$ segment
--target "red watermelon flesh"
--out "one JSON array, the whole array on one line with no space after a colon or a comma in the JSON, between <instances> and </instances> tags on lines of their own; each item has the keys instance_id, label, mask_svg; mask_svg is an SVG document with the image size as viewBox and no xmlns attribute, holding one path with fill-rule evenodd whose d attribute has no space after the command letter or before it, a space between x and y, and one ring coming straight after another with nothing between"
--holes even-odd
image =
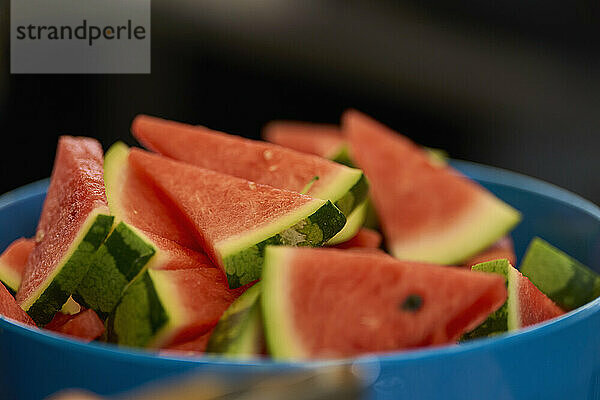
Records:
<instances>
[{"instance_id":1,"label":"red watermelon flesh","mask_svg":"<svg viewBox=\"0 0 600 400\"><path fill-rule=\"evenodd\" d=\"M282 189L298 192L303 192L308 183L312 183L306 194L318 198L329 200L335 203L348 193L362 178L362 172L323 158L264 142L252 140L211 130L200 126L194 126L144 115L140 115L133 121L131 129L135 137L147 148L168 157L200 167ZM366 193L360 193L361 197L356 199L354 206L360 204ZM315 176L320 178L314 181Z\"/></svg>"},{"instance_id":2,"label":"red watermelon flesh","mask_svg":"<svg viewBox=\"0 0 600 400\"><path fill-rule=\"evenodd\" d=\"M347 111L343 118L343 129L349 140L353 158L363 170L371 184L371 196L381 221L383 232L390 251L396 258L447 264L459 264L489 246L507 233L520 220L520 214L488 192L476 183L464 177L450 167L433 163L425 151L407 138L396 133L387 127L356 111Z\"/></svg>"},{"instance_id":3,"label":"red watermelon flesh","mask_svg":"<svg viewBox=\"0 0 600 400\"><path fill-rule=\"evenodd\" d=\"M86 341L91 341L96 339L104 333L105 328L103 323L96 313L91 309L85 309L74 315L70 315L61 313L57 313L51 322L46 325L45 328L52 331L76 338Z\"/></svg>"},{"instance_id":4,"label":"red watermelon flesh","mask_svg":"<svg viewBox=\"0 0 600 400\"><path fill-rule=\"evenodd\" d=\"M61 301L65 301L72 293L65 292L70 286L74 290L77 282L66 281L56 282L50 280L59 278L60 274L55 276L56 270L70 257L69 252L91 217L95 218L93 235L84 239L86 252L92 253L103 239L100 234L107 235L112 219L107 217L99 221L97 215L108 214L108 210L103 177L103 153L100 145L95 139L62 136L59 140L55 162L49 187L36 234L36 245L28 258L23 275L22 283L16 296L17 302L35 318L31 312L33 307L40 321L46 323L51 319L50 308L59 310L62 304L40 304L39 301ZM68 273L71 278L81 275L80 280L88 269L73 265ZM55 289L47 293L46 289L56 283L59 293ZM57 298L49 299L56 294Z\"/></svg>"},{"instance_id":5,"label":"red watermelon flesh","mask_svg":"<svg viewBox=\"0 0 600 400\"><path fill-rule=\"evenodd\" d=\"M346 141L339 127L335 125L323 124L315 124L302 122L286 121L273 121L266 125L263 131L263 135L264 139L272 143L305 153L312 154L331 159L346 145Z\"/></svg>"},{"instance_id":6,"label":"red watermelon flesh","mask_svg":"<svg viewBox=\"0 0 600 400\"><path fill-rule=\"evenodd\" d=\"M457 268L396 260L388 255L332 249L269 247L266 253L262 284L262 300L268 343L272 354L278 358L339 357L352 356L367 352L379 352L455 342L463 333L477 326L504 303L507 297L504 278L493 274L479 273Z\"/></svg>"},{"instance_id":7,"label":"red watermelon flesh","mask_svg":"<svg viewBox=\"0 0 600 400\"><path fill-rule=\"evenodd\" d=\"M0 283L0 315L7 318L17 321L24 324L35 326L34 322L21 308L17 303L13 296L9 293L7 289L4 285Z\"/></svg>"},{"instance_id":8,"label":"red watermelon flesh","mask_svg":"<svg viewBox=\"0 0 600 400\"><path fill-rule=\"evenodd\" d=\"M515 254L513 241L510 236L505 236L493 245L479 254L470 259L462 265L469 268L474 265L485 262L498 259L507 259L512 265L516 265L516 254Z\"/></svg>"},{"instance_id":9,"label":"red watermelon flesh","mask_svg":"<svg viewBox=\"0 0 600 400\"><path fill-rule=\"evenodd\" d=\"M195 269L163 270L153 270L152 274L163 274L168 275L170 282L178 291L177 295L180 308L177 313L185 316L185 320L164 345L170 345L189 341L210 330L216 325L221 316L233 301L245 291L247 286L234 289L229 289L226 279L220 270L213 268L197 268Z\"/></svg>"},{"instance_id":10,"label":"red watermelon flesh","mask_svg":"<svg viewBox=\"0 0 600 400\"><path fill-rule=\"evenodd\" d=\"M341 249L360 248L379 248L382 241L382 237L380 233L374 230L367 228L361 228L358 232L354 237L347 241L334 246L333 247Z\"/></svg>"},{"instance_id":11,"label":"red watermelon flesh","mask_svg":"<svg viewBox=\"0 0 600 400\"><path fill-rule=\"evenodd\" d=\"M546 321L564 314L564 311L538 289L527 277L523 276L520 272L516 271L518 275L518 285L517 289L519 304L519 312L518 316L520 320L520 326L525 327Z\"/></svg>"},{"instance_id":12,"label":"red watermelon flesh","mask_svg":"<svg viewBox=\"0 0 600 400\"><path fill-rule=\"evenodd\" d=\"M5 251L0 256L0 281L15 292L18 290L21 282L23 272L29 256L35 244L34 239L19 238L9 245Z\"/></svg>"},{"instance_id":13,"label":"red watermelon flesh","mask_svg":"<svg viewBox=\"0 0 600 400\"><path fill-rule=\"evenodd\" d=\"M165 270L189 269L200 268L216 268L215 266L205 253L201 251L196 251L182 246L175 242L150 233L145 233L156 247L161 251L157 259L150 262L149 268Z\"/></svg>"},{"instance_id":14,"label":"red watermelon flesh","mask_svg":"<svg viewBox=\"0 0 600 400\"><path fill-rule=\"evenodd\" d=\"M128 160L129 148L121 143L115 143L107 153L105 165L106 171L106 181L111 212L127 223L145 232L149 232L176 242L183 246L199 251L200 247L183 221L180 220L177 211L167 204L162 193L152 185L130 165Z\"/></svg>"}]
</instances>

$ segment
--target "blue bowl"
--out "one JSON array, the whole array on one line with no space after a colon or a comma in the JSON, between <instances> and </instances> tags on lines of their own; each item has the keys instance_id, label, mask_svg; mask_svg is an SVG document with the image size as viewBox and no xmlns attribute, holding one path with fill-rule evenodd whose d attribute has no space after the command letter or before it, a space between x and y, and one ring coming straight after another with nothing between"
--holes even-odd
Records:
<instances>
[{"instance_id":1,"label":"blue bowl","mask_svg":"<svg viewBox=\"0 0 600 400\"><path fill-rule=\"evenodd\" d=\"M376 372L376 377L368 387L369 398L451 399L600 399L600 298L559 318L518 332L491 339L476 340L465 344L372 356L333 362L356 363ZM327 362L287 363L258 360L236 362L221 358L191 358L154 355L148 352L125 349L102 343L85 344L49 333L23 327L0 318L0 399L39 399L66 387L86 388L100 394L115 394L147 382L193 369L234 379L260 372L277 372L294 368L320 366ZM481 183L495 194L521 211L525 217L513 233L517 255L520 259L533 236L540 236L592 268L600 272L600 209L582 198L549 184L521 175L471 163L454 161L453 166ZM41 181L16 190L0 197L0 248L4 248L18 236L33 236L45 194L47 181Z\"/></svg>"}]
</instances>

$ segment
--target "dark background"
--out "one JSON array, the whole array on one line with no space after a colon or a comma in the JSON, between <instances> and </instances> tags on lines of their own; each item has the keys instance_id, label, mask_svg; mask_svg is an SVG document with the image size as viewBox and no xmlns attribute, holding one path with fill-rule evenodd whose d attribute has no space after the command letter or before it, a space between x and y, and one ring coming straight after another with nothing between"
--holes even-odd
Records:
<instances>
[{"instance_id":1,"label":"dark background","mask_svg":"<svg viewBox=\"0 0 600 400\"><path fill-rule=\"evenodd\" d=\"M272 119L294 119L335 123L344 109L354 106L425 145L447 149L451 156L499 166L545 179L600 203L599 155L600 143L600 33L598 1L565 2L535 0L480 2L474 0L438 1L286 1L152 0L152 73L148 75L9 75L8 1L3 0L0 16L0 128L3 136L0 151L0 193L50 175L58 134L88 135L100 139L105 148L119 138L133 144L128 128L136 113L148 113L257 138L263 124Z\"/></svg>"}]
</instances>

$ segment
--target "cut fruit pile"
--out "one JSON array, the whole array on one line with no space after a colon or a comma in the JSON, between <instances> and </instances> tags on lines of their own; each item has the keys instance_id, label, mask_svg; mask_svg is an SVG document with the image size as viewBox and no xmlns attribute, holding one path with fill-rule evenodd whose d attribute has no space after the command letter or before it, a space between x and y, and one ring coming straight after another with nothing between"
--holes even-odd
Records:
<instances>
[{"instance_id":1,"label":"cut fruit pile","mask_svg":"<svg viewBox=\"0 0 600 400\"><path fill-rule=\"evenodd\" d=\"M0 314L9 319L87 341L100 340L123 346L151 348L168 355L215 353L230 357L269 357L285 359L333 358L446 344L502 333L546 321L600 296L600 276L541 239L534 238L518 272L510 232L521 219L518 211L449 166L443 153L421 147L365 115L351 110L342 117L342 127L281 121L269 124L262 135L268 142L250 140L196 126L145 116L135 118L131 132L151 152L117 143L103 156L99 142L88 138L61 137L35 239L18 238L0 257Z\"/></svg>"}]
</instances>

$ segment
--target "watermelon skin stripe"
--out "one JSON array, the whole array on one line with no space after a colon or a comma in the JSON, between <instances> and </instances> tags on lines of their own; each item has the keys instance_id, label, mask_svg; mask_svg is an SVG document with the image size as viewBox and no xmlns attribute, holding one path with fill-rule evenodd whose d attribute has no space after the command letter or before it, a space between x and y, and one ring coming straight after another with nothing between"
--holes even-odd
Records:
<instances>
[{"instance_id":1,"label":"watermelon skin stripe","mask_svg":"<svg viewBox=\"0 0 600 400\"><path fill-rule=\"evenodd\" d=\"M145 347L149 345L158 332L169 320L167 313L161 302L155 289L154 284L147 270L138 279L134 280L124 293L117 308L111 318L108 319L108 341L122 345ZM126 311L133 309L138 311L133 313L125 312L119 312L121 308Z\"/></svg>"},{"instance_id":2,"label":"watermelon skin stripe","mask_svg":"<svg viewBox=\"0 0 600 400\"><path fill-rule=\"evenodd\" d=\"M332 238L346 223L345 217L329 200L311 215L279 233L245 249L228 254L223 250L222 255L224 268L230 288L237 288L260 278L264 259L265 246L277 245L321 246ZM304 237L304 241L298 244L290 242L287 237L289 232L294 236L299 234Z\"/></svg>"},{"instance_id":3,"label":"watermelon skin stripe","mask_svg":"<svg viewBox=\"0 0 600 400\"><path fill-rule=\"evenodd\" d=\"M124 222L120 222L105 241L95 253L90 267L87 274L81 282L75 295L75 300L86 307L93 309L104 320L114 309L127 285L146 268L149 262L156 253L154 246L141 234Z\"/></svg>"},{"instance_id":4,"label":"watermelon skin stripe","mask_svg":"<svg viewBox=\"0 0 600 400\"><path fill-rule=\"evenodd\" d=\"M93 255L105 239L112 227L114 218L95 211L89 215L76 239L72 244L70 250L59 264L59 267L55 269L55 273L47 278L45 285L41 286L41 291L37 297L32 296L20 305L40 327L51 321L55 313L60 310L63 305L76 290L79 284L88 271Z\"/></svg>"},{"instance_id":5,"label":"watermelon skin stripe","mask_svg":"<svg viewBox=\"0 0 600 400\"><path fill-rule=\"evenodd\" d=\"M600 296L600 275L540 238L535 237L528 247L520 267L521 273L530 279L532 283L558 305L565 310L572 310L585 304Z\"/></svg>"},{"instance_id":6,"label":"watermelon skin stripe","mask_svg":"<svg viewBox=\"0 0 600 400\"><path fill-rule=\"evenodd\" d=\"M262 327L262 317L260 307L261 282L258 282L244 292L239 298L235 300L225 312L214 329L207 344L206 352L211 353L217 353L232 356L240 356L244 357L261 354L264 347L264 335Z\"/></svg>"}]
</instances>

